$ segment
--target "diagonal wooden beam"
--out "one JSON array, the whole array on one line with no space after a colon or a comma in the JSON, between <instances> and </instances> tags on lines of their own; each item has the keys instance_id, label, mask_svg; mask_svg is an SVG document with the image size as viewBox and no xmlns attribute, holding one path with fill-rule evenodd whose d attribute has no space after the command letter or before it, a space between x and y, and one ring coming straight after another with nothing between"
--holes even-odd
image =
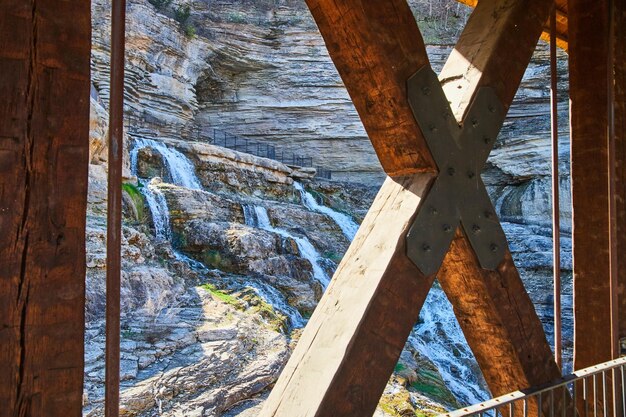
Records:
<instances>
[{"instance_id":1,"label":"diagonal wooden beam","mask_svg":"<svg viewBox=\"0 0 626 417\"><path fill-rule=\"evenodd\" d=\"M492 393L497 395L547 382L560 376L540 321L523 285L508 248L502 262L495 272L480 268L465 235L458 233L438 276L443 289L454 307L455 313L468 342L474 353ZM512 101L542 31L542 24L548 17L552 2L547 0L513 1L482 0L475 9L453 52L443 68L440 78L456 117L461 120L477 89L484 85L492 87L507 109Z\"/></svg>"},{"instance_id":2,"label":"diagonal wooden beam","mask_svg":"<svg viewBox=\"0 0 626 417\"><path fill-rule=\"evenodd\" d=\"M414 122L412 113L406 104L406 80L428 62L423 40L406 0L373 1L369 0L306 0L317 23L333 61L344 83L386 173L391 176L405 175L427 171L434 172L436 168L420 131Z\"/></svg>"},{"instance_id":3,"label":"diagonal wooden beam","mask_svg":"<svg viewBox=\"0 0 626 417\"><path fill-rule=\"evenodd\" d=\"M349 249L339 266L334 278L310 320L294 352L265 405L260 416L287 416L291 417L318 416L365 416L372 415L412 328L417 320L420 309L433 282L433 277L424 277L405 254L405 236L432 177L429 173L417 175L395 179L389 178L383 185Z\"/></svg>"},{"instance_id":4,"label":"diagonal wooden beam","mask_svg":"<svg viewBox=\"0 0 626 417\"><path fill-rule=\"evenodd\" d=\"M406 234L432 178L429 174L416 174L408 177L387 180L305 331L287 366L261 412L261 417L346 416L366 416L372 414L431 285L434 275L425 277L406 257ZM386 99L380 91L397 91L399 80L369 67L371 74L363 74L360 70L366 62L377 62L386 69L407 65L402 62L389 62L388 48L422 40L403 26L413 18L404 2L368 2L357 0L309 0L309 4L340 73L358 108L364 103L382 112L388 125L397 123L409 131L419 130L415 119L403 117L409 109L407 98ZM469 293L478 290L485 305L474 306L483 318L499 325L497 335L481 334L485 341L473 343L473 348L480 348L489 343L502 342L502 348L494 347L493 352L507 357L507 362L514 369L506 369L500 377L488 372L490 387L496 392L548 381L559 375L543 331L527 332L528 340L518 336L530 329L541 329L541 325L508 252L497 272L478 268L474 255L463 236L459 236L446 259L442 270L446 286L453 285L464 273L472 275L466 287L458 287ZM460 46L447 71L466 62L458 81L470 76L456 105L461 116L479 87L487 84L495 90L508 108L541 33L541 25L547 18L551 3L547 0L506 0L508 8L495 11L497 0L482 0L464 33ZM364 125L384 126L379 114L359 111ZM415 152L415 142L400 142L390 139L396 152ZM497 356L477 355L484 370L503 360ZM379 155L388 155L388 144L373 136L372 142ZM450 290L450 296L460 313L466 299ZM506 309L496 304L511 295L516 301ZM373 3L386 3L399 17L390 19L385 7ZM465 325L464 330L474 342L480 335ZM460 321L475 319L476 313L468 312ZM514 314L525 315L525 321L509 320ZM367 53L356 49L368 50L371 42L379 47ZM412 74L405 70L405 83ZM350 77L352 71L362 76Z\"/></svg>"}]
</instances>

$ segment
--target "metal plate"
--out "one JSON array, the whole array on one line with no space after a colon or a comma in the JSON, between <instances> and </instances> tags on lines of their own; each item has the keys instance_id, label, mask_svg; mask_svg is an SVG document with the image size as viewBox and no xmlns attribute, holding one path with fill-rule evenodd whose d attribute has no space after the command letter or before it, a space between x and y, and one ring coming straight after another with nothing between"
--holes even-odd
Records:
<instances>
[{"instance_id":1,"label":"metal plate","mask_svg":"<svg viewBox=\"0 0 626 417\"><path fill-rule=\"evenodd\" d=\"M424 66L408 81L408 95L410 105L439 169L439 174L423 202L407 236L407 255L426 276L438 271L448 250L457 226L461 224L482 268L494 269L500 264L507 247L507 241L480 175L483 166L494 144L505 117L506 112L493 90L487 87L480 88L473 100L461 127L456 121L437 77L430 67Z\"/></svg>"}]
</instances>

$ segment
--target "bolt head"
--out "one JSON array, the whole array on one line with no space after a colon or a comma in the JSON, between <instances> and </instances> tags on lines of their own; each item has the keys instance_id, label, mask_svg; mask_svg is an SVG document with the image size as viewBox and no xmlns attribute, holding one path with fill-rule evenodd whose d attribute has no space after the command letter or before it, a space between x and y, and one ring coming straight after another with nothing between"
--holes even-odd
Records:
<instances>
[{"instance_id":1,"label":"bolt head","mask_svg":"<svg viewBox=\"0 0 626 417\"><path fill-rule=\"evenodd\" d=\"M423 94L427 96L430 95L431 90L430 89L428 86L423 86L421 90Z\"/></svg>"},{"instance_id":2,"label":"bolt head","mask_svg":"<svg viewBox=\"0 0 626 417\"><path fill-rule=\"evenodd\" d=\"M456 172L454 167L449 167L447 170L448 175L453 176L455 175L455 171Z\"/></svg>"},{"instance_id":3,"label":"bolt head","mask_svg":"<svg viewBox=\"0 0 626 417\"><path fill-rule=\"evenodd\" d=\"M484 139L483 140L485 144L490 144L491 140L491 138L486 136L482 138Z\"/></svg>"},{"instance_id":4,"label":"bolt head","mask_svg":"<svg viewBox=\"0 0 626 417\"><path fill-rule=\"evenodd\" d=\"M429 128L430 131L433 132L437 132L438 130L436 126L434 125L430 125Z\"/></svg>"},{"instance_id":5,"label":"bolt head","mask_svg":"<svg viewBox=\"0 0 626 417\"><path fill-rule=\"evenodd\" d=\"M479 226L475 224L472 226L472 230L474 234L476 234L480 232L481 230L480 226Z\"/></svg>"},{"instance_id":6,"label":"bolt head","mask_svg":"<svg viewBox=\"0 0 626 417\"><path fill-rule=\"evenodd\" d=\"M431 250L431 248L429 244L425 243L422 246L422 250L425 252L430 252Z\"/></svg>"},{"instance_id":7,"label":"bolt head","mask_svg":"<svg viewBox=\"0 0 626 417\"><path fill-rule=\"evenodd\" d=\"M438 214L438 210L433 206L431 206L430 209L430 213L434 215Z\"/></svg>"},{"instance_id":8,"label":"bolt head","mask_svg":"<svg viewBox=\"0 0 626 417\"><path fill-rule=\"evenodd\" d=\"M471 120L472 127L476 127L480 124L479 123L477 119L472 119L472 122Z\"/></svg>"},{"instance_id":9,"label":"bolt head","mask_svg":"<svg viewBox=\"0 0 626 417\"><path fill-rule=\"evenodd\" d=\"M472 171L468 171L467 176L469 177L467 178L473 179L475 177L475 173Z\"/></svg>"},{"instance_id":10,"label":"bolt head","mask_svg":"<svg viewBox=\"0 0 626 417\"><path fill-rule=\"evenodd\" d=\"M452 229L450 225L448 224L444 224L442 227L443 231L446 232L450 232Z\"/></svg>"},{"instance_id":11,"label":"bolt head","mask_svg":"<svg viewBox=\"0 0 626 417\"><path fill-rule=\"evenodd\" d=\"M490 250L493 252L495 252L499 249L498 245L497 245L494 243L493 242L490 246Z\"/></svg>"}]
</instances>

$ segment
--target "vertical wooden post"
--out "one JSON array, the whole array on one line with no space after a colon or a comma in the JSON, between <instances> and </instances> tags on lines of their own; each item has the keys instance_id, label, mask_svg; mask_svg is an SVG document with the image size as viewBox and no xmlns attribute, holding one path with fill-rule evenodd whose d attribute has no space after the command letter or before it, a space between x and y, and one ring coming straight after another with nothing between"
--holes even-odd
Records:
<instances>
[{"instance_id":1,"label":"vertical wooden post","mask_svg":"<svg viewBox=\"0 0 626 417\"><path fill-rule=\"evenodd\" d=\"M608 41L607 37L609 21L608 0L590 2L582 0L570 0L569 7L571 129L571 160L573 223L574 295L574 368L579 369L603 362L611 359L611 340L610 245L609 232L610 228L608 175L610 167L608 156L608 99ZM622 187L617 187L618 201L623 200L625 192ZM615 236L623 248L626 236ZM624 161L617 162L622 166Z\"/></svg>"},{"instance_id":2,"label":"vertical wooden post","mask_svg":"<svg viewBox=\"0 0 626 417\"><path fill-rule=\"evenodd\" d=\"M57 417L80 416L82 407L83 368L85 245L90 87L90 2L57 0L4 0L0 6L0 204L0 416L38 416Z\"/></svg>"},{"instance_id":3,"label":"vertical wooden post","mask_svg":"<svg viewBox=\"0 0 626 417\"><path fill-rule=\"evenodd\" d=\"M615 108L616 188L620 192L626 189L626 0L615 0L614 21L615 38L614 42ZM618 306L619 312L619 329L621 338L626 338L626 255L626 239L618 239L617 243L618 261L618 277L619 291L618 296L619 302ZM626 236L626 198L622 193L617 199L616 203L617 215L617 236Z\"/></svg>"}]
</instances>

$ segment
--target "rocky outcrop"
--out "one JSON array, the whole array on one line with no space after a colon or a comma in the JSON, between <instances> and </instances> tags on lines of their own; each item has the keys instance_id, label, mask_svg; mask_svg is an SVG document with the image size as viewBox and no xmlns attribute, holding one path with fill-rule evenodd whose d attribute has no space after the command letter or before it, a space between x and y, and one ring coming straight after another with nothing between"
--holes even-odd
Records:
<instances>
[{"instance_id":1,"label":"rocky outcrop","mask_svg":"<svg viewBox=\"0 0 626 417\"><path fill-rule=\"evenodd\" d=\"M124 381L122 399L123 415L208 416L254 416L289 355L290 344L321 296L322 284L315 275L331 276L350 242L330 217L305 207L293 181L301 181L318 202L360 221L367 211L383 175L370 144L303 1L239 2L228 0L193 0L190 22L197 32L194 36L173 18L172 9L157 10L148 0L130 0L128 14L126 99L128 113L126 153L134 140L155 139L185 155L192 162L200 184L197 190L176 185L169 165L158 150L147 145L137 151L136 174L143 180L138 184L129 172L130 158L126 157L124 196L122 377ZM510 242L511 251L551 338L551 253L549 151L546 47L539 47L483 174ZM86 368L85 411L90 416L102 415L104 281L106 192L106 155L110 0L95 0L92 62L93 82L100 95L92 98L88 246ZM471 383L484 392L484 384L470 354L441 325L420 333L419 323L414 334L443 350L452 351L457 364L436 364L414 344L408 343L376 415L432 414L459 404L457 391L450 381L467 372L475 376ZM223 130L277 146L280 151L315 157L314 164L332 168L335 181L309 180L313 172L207 143ZM561 95L562 151L560 156L562 201L564 294L571 293L570 228L566 94ZM172 240L156 238L144 186L160 192L165 200ZM441 44L427 47L434 68L440 68L450 51L453 31L447 31ZM257 206L266 212L268 224L262 226L245 212ZM317 253L306 257L298 240L305 239ZM571 317L565 316L565 335L571 336ZM425 13L423 1L415 0L411 6Z\"/></svg>"}]
</instances>

